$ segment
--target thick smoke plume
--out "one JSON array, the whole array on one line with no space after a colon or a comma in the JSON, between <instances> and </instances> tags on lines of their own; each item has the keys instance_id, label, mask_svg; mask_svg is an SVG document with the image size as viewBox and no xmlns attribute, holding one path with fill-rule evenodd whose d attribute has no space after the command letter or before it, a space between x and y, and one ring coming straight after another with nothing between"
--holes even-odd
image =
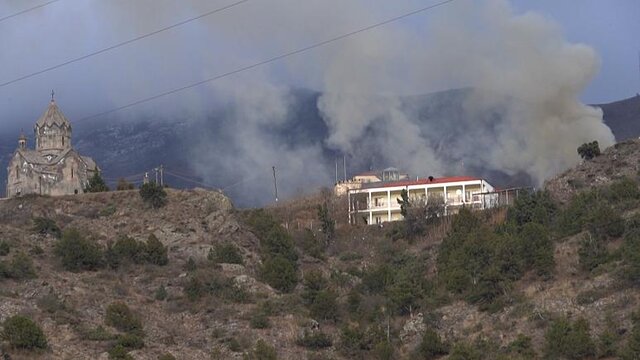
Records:
<instances>
[{"instance_id":1,"label":"thick smoke plume","mask_svg":"<svg viewBox=\"0 0 640 360\"><path fill-rule=\"evenodd\" d=\"M603 147L614 143L612 132L603 124L601 110L583 105L578 98L598 69L599 61L594 51L586 45L568 43L557 25L535 13L515 14L506 0L458 1L294 57L119 113L120 117L129 119L154 117L154 121L190 121L198 129L186 142L192 168L207 182L226 188L243 205L262 204L273 200L272 165L278 169L280 196L284 197L333 183L335 157L347 156L350 171L395 166L415 176L502 172L509 175L526 174L537 184L579 161L575 148L587 141L598 140ZM425 6L423 1L272 0L251 2L172 31L19 84L11 89L16 99L33 99L34 87L55 87L71 119L97 112L260 61ZM200 0L180 3L145 0L133 2L122 0L65 8L61 2L31 14L37 21L14 24L6 48L16 48L17 56L0 51L0 80L26 72L100 48L97 44L111 44L229 3ZM36 109L25 118L34 119L42 107L41 100L32 104L10 100L0 106ZM306 87L322 94L311 104L300 104L297 94ZM43 42L39 23L56 18L56 26ZM319 113L325 129L308 130L312 120ZM42 55L19 44L39 42ZM429 96L422 95L461 87L466 89ZM22 2L12 1L5 12L22 7Z\"/></svg>"},{"instance_id":2,"label":"thick smoke plume","mask_svg":"<svg viewBox=\"0 0 640 360\"><path fill-rule=\"evenodd\" d=\"M611 130L603 124L601 110L581 104L578 97L598 70L599 61L593 50L585 45L567 43L556 25L536 14L514 15L507 2L496 0L477 3L466 2L428 28L431 35L425 38L403 37L388 40L383 36L357 47L347 45L333 59L325 74L325 95L319 100L319 107L331 129L328 144L355 156L359 155L353 145L361 141L374 143L387 162L401 165L416 173L451 174L460 169L451 159L511 174L522 172L528 174L539 184L550 176L578 162L577 145L596 139L605 147L615 142ZM402 84L408 89L419 89L421 84L456 84L473 87L471 95L466 97L461 110L470 121L453 125L449 136L438 128L455 119L440 119L437 125L422 124L423 132L417 131L417 118L402 108L398 99L389 96L383 102L373 96L363 98L368 89L377 89L391 83L387 78L397 57L403 57L407 50L414 59L405 70ZM502 120L487 131L489 125L481 119L481 114L499 110ZM364 50L368 56L357 55Z\"/></svg>"}]
</instances>

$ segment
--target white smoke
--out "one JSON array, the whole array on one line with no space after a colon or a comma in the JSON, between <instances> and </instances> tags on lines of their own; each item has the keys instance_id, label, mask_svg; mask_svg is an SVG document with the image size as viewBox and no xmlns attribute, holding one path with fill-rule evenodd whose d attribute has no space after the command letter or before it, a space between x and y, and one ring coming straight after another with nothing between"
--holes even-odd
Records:
<instances>
[{"instance_id":1,"label":"white smoke","mask_svg":"<svg viewBox=\"0 0 640 360\"><path fill-rule=\"evenodd\" d=\"M499 108L503 109L503 121L489 134L481 121L460 124L455 131L456 139L440 154L511 174L525 172L539 182L578 162L577 146L587 141L598 140L603 147L615 142L610 129L603 123L601 110L581 104L578 97L598 70L599 61L594 51L586 45L567 43L557 25L536 14L515 15L505 0L488 0L475 3L465 2L429 28L430 37L377 37L374 43L361 42L359 48L347 43L325 72L325 95L319 100L319 105L332 132L327 141L329 145L351 154L357 151L353 146L383 124L385 130L373 139L388 162L408 166L412 172L451 173L459 169L456 165L434 156L434 145L439 139L429 134L440 130L432 128L422 134L415 128L417 119L401 107L398 97L387 96L383 102L374 97L362 98L366 90L384 88L391 69L407 51L421 61L410 62L402 81L407 89L420 88L420 84L455 84L473 87L473 95L466 100L463 110L468 118Z\"/></svg>"},{"instance_id":2,"label":"white smoke","mask_svg":"<svg viewBox=\"0 0 640 360\"><path fill-rule=\"evenodd\" d=\"M326 148L348 155L351 172L370 167L394 166L417 176L457 174L477 169L530 175L537 183L578 162L577 147L587 141L598 140L603 147L613 144L613 133L603 124L600 110L583 105L578 98L599 68L598 56L587 45L567 43L558 25L535 13L515 14L506 0L458 0L445 6L252 70L119 113L126 118L146 117L151 114L159 120L190 119L215 133L204 130L190 141L191 164L206 182L233 188L248 203L263 203L272 197L271 166L277 166L282 196L331 184L334 163ZM36 110L22 116L27 124L38 116L44 102L30 94L56 87L70 119L98 112L200 80L361 28L426 5L423 1L351 0L273 0L252 1L162 34L21 83L10 89L17 101L0 99L0 106ZM6 21L0 39L13 52L0 52L0 79L4 80L39 69L225 5L230 2L197 0L184 2L142 0L134 2L119 0L107 2L93 2L70 8L63 1L31 13L28 22ZM330 133L325 139L308 140L287 129L296 105L291 88L309 88L322 93L316 104ZM440 93L436 102L431 97L407 96L470 86L462 98ZM2 9L5 13L24 8L23 2L14 0ZM43 24L51 24L49 33L43 34Z\"/></svg>"}]
</instances>

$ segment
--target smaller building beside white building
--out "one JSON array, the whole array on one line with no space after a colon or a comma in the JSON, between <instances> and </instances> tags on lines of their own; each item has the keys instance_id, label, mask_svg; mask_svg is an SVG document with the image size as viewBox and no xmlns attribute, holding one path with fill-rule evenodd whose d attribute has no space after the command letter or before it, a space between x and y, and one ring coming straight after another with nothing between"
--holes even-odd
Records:
<instances>
[{"instance_id":1,"label":"smaller building beside white building","mask_svg":"<svg viewBox=\"0 0 640 360\"><path fill-rule=\"evenodd\" d=\"M403 180L408 178L408 174L402 174L395 168L391 167L383 170L373 171L369 171L355 175L352 179L336 182L334 189L334 194L337 196L341 196L346 195L348 191L354 190L362 188L363 184L383 182Z\"/></svg>"},{"instance_id":2,"label":"smaller building beside white building","mask_svg":"<svg viewBox=\"0 0 640 360\"><path fill-rule=\"evenodd\" d=\"M458 177L430 178L412 180L404 179L363 183L359 183L360 187L348 189L349 217L349 222L354 224L363 220L368 224L379 224L385 222L403 220L400 204L402 190L407 190L410 202L424 206L428 206L431 202L436 202L444 207L444 214L456 213L460 207L465 206L475 209L483 209L493 207L495 203L493 197L486 194L495 194L495 188L484 179L465 176Z\"/></svg>"}]
</instances>

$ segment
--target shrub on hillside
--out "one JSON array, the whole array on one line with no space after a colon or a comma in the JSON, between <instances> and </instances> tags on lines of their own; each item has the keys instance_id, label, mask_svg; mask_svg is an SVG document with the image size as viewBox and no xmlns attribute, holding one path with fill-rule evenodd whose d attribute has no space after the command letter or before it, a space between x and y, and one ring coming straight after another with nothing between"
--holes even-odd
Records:
<instances>
[{"instance_id":1,"label":"shrub on hillside","mask_svg":"<svg viewBox=\"0 0 640 360\"><path fill-rule=\"evenodd\" d=\"M146 242L140 242L128 236L122 236L113 244L109 244L105 252L105 260L108 265L114 269L124 264L131 263L138 264L149 263L162 266L168 264L167 249L152 233L148 238Z\"/></svg>"},{"instance_id":2,"label":"shrub on hillside","mask_svg":"<svg viewBox=\"0 0 640 360\"><path fill-rule=\"evenodd\" d=\"M67 229L63 234L61 239L56 243L54 253L60 259L64 268L69 271L95 270L101 265L102 257L102 252L98 244L83 237L77 229Z\"/></svg>"},{"instance_id":3,"label":"shrub on hillside","mask_svg":"<svg viewBox=\"0 0 640 360\"><path fill-rule=\"evenodd\" d=\"M277 360L277 352L275 348L264 341L265 340L260 339L256 343L255 347L247 354L243 357L247 360Z\"/></svg>"},{"instance_id":4,"label":"shrub on hillside","mask_svg":"<svg viewBox=\"0 0 640 360\"><path fill-rule=\"evenodd\" d=\"M143 244L128 236L120 236L114 244L109 244L105 252L105 260L108 265L114 269L125 263L131 263L140 264L145 262L146 258L146 250Z\"/></svg>"},{"instance_id":5,"label":"shrub on hillside","mask_svg":"<svg viewBox=\"0 0 640 360\"><path fill-rule=\"evenodd\" d=\"M592 357L596 355L596 347L590 335L589 324L586 319L579 319L573 322L565 318L561 318L554 321L545 334L545 354L550 358L582 359Z\"/></svg>"},{"instance_id":6,"label":"shrub on hillside","mask_svg":"<svg viewBox=\"0 0 640 360\"><path fill-rule=\"evenodd\" d=\"M331 338L326 334L320 331L314 332L308 332L306 330L302 337L301 337L296 340L296 345L315 350L330 347L333 345Z\"/></svg>"},{"instance_id":7,"label":"shrub on hillside","mask_svg":"<svg viewBox=\"0 0 640 360\"><path fill-rule=\"evenodd\" d=\"M99 171L94 171L94 175L90 178L87 186L84 190L85 193L90 193L105 192L110 191L108 187L101 176Z\"/></svg>"},{"instance_id":8,"label":"shrub on hillside","mask_svg":"<svg viewBox=\"0 0 640 360\"><path fill-rule=\"evenodd\" d=\"M156 265L163 266L168 264L168 248L161 243L154 234L150 234L145 245L146 257L147 262Z\"/></svg>"},{"instance_id":9,"label":"shrub on hillside","mask_svg":"<svg viewBox=\"0 0 640 360\"><path fill-rule=\"evenodd\" d=\"M558 221L558 230L561 236L568 236L576 234L583 230L583 228L591 212L591 209L595 208L600 202L599 196L596 191L587 191L578 194L571 198L567 207L559 214Z\"/></svg>"},{"instance_id":10,"label":"shrub on hillside","mask_svg":"<svg viewBox=\"0 0 640 360\"><path fill-rule=\"evenodd\" d=\"M114 302L107 307L105 317L105 324L113 327L121 331L140 334L143 328L141 320L135 315L125 303L121 302Z\"/></svg>"},{"instance_id":11,"label":"shrub on hillside","mask_svg":"<svg viewBox=\"0 0 640 360\"><path fill-rule=\"evenodd\" d=\"M610 185L605 193L609 201L615 203L622 202L630 200L635 200L640 199L640 189L638 181L626 177L622 179L614 182Z\"/></svg>"},{"instance_id":12,"label":"shrub on hillside","mask_svg":"<svg viewBox=\"0 0 640 360\"><path fill-rule=\"evenodd\" d=\"M603 239L618 238L624 234L625 230L625 222L620 213L609 205L604 203L600 203L592 208L585 220L585 225L583 228L589 231L596 236Z\"/></svg>"},{"instance_id":13,"label":"shrub on hillside","mask_svg":"<svg viewBox=\"0 0 640 360\"><path fill-rule=\"evenodd\" d=\"M305 228L297 237L297 241L296 241L304 253L315 258L324 260L325 256L326 244L327 243L316 237L312 230L306 229Z\"/></svg>"},{"instance_id":14,"label":"shrub on hillside","mask_svg":"<svg viewBox=\"0 0 640 360\"><path fill-rule=\"evenodd\" d=\"M509 207L507 214L507 221L519 228L529 223L534 223L546 226L550 226L553 222L558 211L557 206L548 191L540 191L531 193L524 192L519 194L513 206Z\"/></svg>"},{"instance_id":15,"label":"shrub on hillside","mask_svg":"<svg viewBox=\"0 0 640 360\"><path fill-rule=\"evenodd\" d=\"M200 298L206 294L206 289L204 283L198 278L192 275L183 286L183 291L189 300L194 301Z\"/></svg>"},{"instance_id":16,"label":"shrub on hillside","mask_svg":"<svg viewBox=\"0 0 640 360\"><path fill-rule=\"evenodd\" d=\"M128 353L128 349L125 348L121 345L116 345L112 347L108 350L109 359L114 360L134 360L134 358L129 354Z\"/></svg>"},{"instance_id":17,"label":"shrub on hillside","mask_svg":"<svg viewBox=\"0 0 640 360\"><path fill-rule=\"evenodd\" d=\"M231 243L227 243L223 244L217 243L208 255L208 260L212 261L216 263L243 264L243 259L238 249L235 245Z\"/></svg>"},{"instance_id":18,"label":"shrub on hillside","mask_svg":"<svg viewBox=\"0 0 640 360\"><path fill-rule=\"evenodd\" d=\"M592 141L594 142L584 143L577 148L577 152L582 158L586 160L590 160L600 155L601 153L598 141Z\"/></svg>"},{"instance_id":19,"label":"shrub on hillside","mask_svg":"<svg viewBox=\"0 0 640 360\"><path fill-rule=\"evenodd\" d=\"M324 235L325 239L327 243L334 237L335 231L335 221L330 217L328 206L326 202L324 204L318 205L317 210L318 219L320 220L321 230Z\"/></svg>"},{"instance_id":20,"label":"shrub on hillside","mask_svg":"<svg viewBox=\"0 0 640 360\"><path fill-rule=\"evenodd\" d=\"M552 240L547 227L537 222L530 222L523 225L517 236L521 253L518 255L523 259L525 268L530 268L535 270L536 274L545 278L550 277L553 272L555 266L553 241Z\"/></svg>"},{"instance_id":21,"label":"shrub on hillside","mask_svg":"<svg viewBox=\"0 0 640 360\"><path fill-rule=\"evenodd\" d=\"M459 342L452 346L449 358L449 360L480 360L485 359L486 354L479 349L475 346L463 342Z\"/></svg>"},{"instance_id":22,"label":"shrub on hillside","mask_svg":"<svg viewBox=\"0 0 640 360\"><path fill-rule=\"evenodd\" d=\"M265 329L270 327L271 325L269 318L265 313L261 311L256 311L252 316L250 320L250 324L252 328L257 329Z\"/></svg>"},{"instance_id":23,"label":"shrub on hillside","mask_svg":"<svg viewBox=\"0 0 640 360\"><path fill-rule=\"evenodd\" d=\"M640 358L640 319L638 313L634 313L632 316L632 323L633 323L631 332L629 335L626 346L620 351L621 359L626 360L634 360Z\"/></svg>"},{"instance_id":24,"label":"shrub on hillside","mask_svg":"<svg viewBox=\"0 0 640 360\"><path fill-rule=\"evenodd\" d=\"M142 199L144 203L153 208L160 208L166 205L167 201L167 194L163 187L154 182L149 182L142 185L139 192Z\"/></svg>"},{"instance_id":25,"label":"shrub on hillside","mask_svg":"<svg viewBox=\"0 0 640 360\"><path fill-rule=\"evenodd\" d=\"M18 252L12 259L7 267L8 273L8 277L19 280L35 278L36 276L35 268L31 259L29 256L22 252Z\"/></svg>"},{"instance_id":26,"label":"shrub on hillside","mask_svg":"<svg viewBox=\"0 0 640 360\"><path fill-rule=\"evenodd\" d=\"M510 355L510 357L515 357L521 359L536 359L537 355L533 347L531 338L523 334L519 334L516 339L509 344L506 349L506 354Z\"/></svg>"},{"instance_id":27,"label":"shrub on hillside","mask_svg":"<svg viewBox=\"0 0 640 360\"><path fill-rule=\"evenodd\" d=\"M640 219L632 220L629 229L625 235L622 250L622 255L625 267L621 273L623 278L636 286L640 284Z\"/></svg>"},{"instance_id":28,"label":"shrub on hillside","mask_svg":"<svg viewBox=\"0 0 640 360\"><path fill-rule=\"evenodd\" d=\"M419 359L428 360L436 359L444 355L448 354L449 350L449 345L442 341L439 335L434 331L428 328L423 335L420 343L415 351L415 358Z\"/></svg>"},{"instance_id":29,"label":"shrub on hillside","mask_svg":"<svg viewBox=\"0 0 640 360\"><path fill-rule=\"evenodd\" d=\"M337 320L339 315L338 312L337 294L330 290L320 290L317 294L313 302L309 306L311 316L317 319L324 320Z\"/></svg>"},{"instance_id":30,"label":"shrub on hillside","mask_svg":"<svg viewBox=\"0 0 640 360\"><path fill-rule=\"evenodd\" d=\"M263 263L260 269L260 276L262 280L278 290L285 292L291 291L296 286L298 281L297 270L297 262L298 256L295 249L293 240L290 234L276 221L274 217L263 209L248 211L244 216L244 221L260 239L260 250Z\"/></svg>"},{"instance_id":31,"label":"shrub on hillside","mask_svg":"<svg viewBox=\"0 0 640 360\"><path fill-rule=\"evenodd\" d=\"M132 350L135 349L140 349L144 347L144 341L140 335L136 333L126 333L116 336L116 346L122 346L123 348Z\"/></svg>"},{"instance_id":32,"label":"shrub on hillside","mask_svg":"<svg viewBox=\"0 0 640 360\"><path fill-rule=\"evenodd\" d=\"M5 256L9 254L10 250L10 246L8 242L4 240L3 240L1 241L0 242L0 256Z\"/></svg>"},{"instance_id":33,"label":"shrub on hillside","mask_svg":"<svg viewBox=\"0 0 640 360\"><path fill-rule=\"evenodd\" d=\"M295 265L290 261L283 257L278 256L278 257L267 259L260 268L260 276L262 280L277 290L284 292L289 292L293 290L297 284L298 278Z\"/></svg>"},{"instance_id":34,"label":"shrub on hillside","mask_svg":"<svg viewBox=\"0 0 640 360\"><path fill-rule=\"evenodd\" d=\"M37 217L33 219L33 231L39 234L45 235L49 234L57 238L61 237L62 233L60 229L55 222L51 219L43 217Z\"/></svg>"},{"instance_id":35,"label":"shrub on hillside","mask_svg":"<svg viewBox=\"0 0 640 360\"><path fill-rule=\"evenodd\" d=\"M594 236L593 237L589 231L583 238L580 243L580 246L578 251L580 267L586 271L591 271L608 260L608 252L603 239Z\"/></svg>"},{"instance_id":36,"label":"shrub on hillside","mask_svg":"<svg viewBox=\"0 0 640 360\"><path fill-rule=\"evenodd\" d=\"M25 316L19 315L15 315L6 319L3 324L3 330L1 334L3 339L9 342L10 345L17 348L28 349L45 349L47 346L47 340L41 328L31 319Z\"/></svg>"}]
</instances>

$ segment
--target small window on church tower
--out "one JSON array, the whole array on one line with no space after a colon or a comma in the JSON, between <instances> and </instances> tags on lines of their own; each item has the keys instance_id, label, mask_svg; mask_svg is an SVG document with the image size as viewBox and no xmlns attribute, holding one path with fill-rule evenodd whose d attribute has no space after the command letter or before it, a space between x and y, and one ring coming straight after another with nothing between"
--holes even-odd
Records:
<instances>
[{"instance_id":1,"label":"small window on church tower","mask_svg":"<svg viewBox=\"0 0 640 360\"><path fill-rule=\"evenodd\" d=\"M65 140L63 135L62 138L62 146L65 146Z\"/></svg>"}]
</instances>

